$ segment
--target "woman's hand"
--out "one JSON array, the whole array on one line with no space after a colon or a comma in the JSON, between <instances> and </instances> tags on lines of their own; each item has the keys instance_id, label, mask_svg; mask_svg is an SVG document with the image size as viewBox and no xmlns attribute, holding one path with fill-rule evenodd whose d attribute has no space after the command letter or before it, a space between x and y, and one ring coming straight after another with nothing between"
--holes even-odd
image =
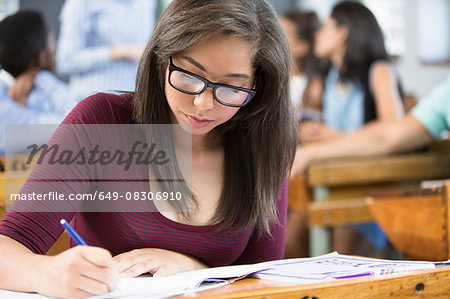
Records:
<instances>
[{"instance_id":1,"label":"woman's hand","mask_svg":"<svg viewBox=\"0 0 450 299\"><path fill-rule=\"evenodd\" d=\"M137 44L133 44L129 45L124 45L116 46L111 49L111 58L113 61L122 60L130 60L134 61L139 60L142 56L145 49L145 45Z\"/></svg>"},{"instance_id":2,"label":"woman's hand","mask_svg":"<svg viewBox=\"0 0 450 299\"><path fill-rule=\"evenodd\" d=\"M308 120L301 123L299 129L299 139L300 143L316 142L323 141L328 141L343 135L339 132L332 129L321 122L311 121Z\"/></svg>"},{"instance_id":3,"label":"woman's hand","mask_svg":"<svg viewBox=\"0 0 450 299\"><path fill-rule=\"evenodd\" d=\"M144 273L150 273L154 276L164 276L182 272L206 268L209 267L191 256L167 250L155 248L145 248L143 249L136 249L116 256L112 259L118 264L119 271L122 277L135 277Z\"/></svg>"},{"instance_id":4,"label":"woman's hand","mask_svg":"<svg viewBox=\"0 0 450 299\"><path fill-rule=\"evenodd\" d=\"M32 285L32 289L40 293L51 297L66 298L83 298L107 293L114 290L120 277L116 266L113 262L111 254L106 250L101 248L88 246L77 246L55 256L40 256L39 260L34 264L30 279Z\"/></svg>"},{"instance_id":5,"label":"woman's hand","mask_svg":"<svg viewBox=\"0 0 450 299\"><path fill-rule=\"evenodd\" d=\"M34 79L41 69L37 67L33 67L24 72L18 76L14 82L8 89L8 93L15 102L23 106L26 106L27 100L34 86Z\"/></svg>"}]
</instances>

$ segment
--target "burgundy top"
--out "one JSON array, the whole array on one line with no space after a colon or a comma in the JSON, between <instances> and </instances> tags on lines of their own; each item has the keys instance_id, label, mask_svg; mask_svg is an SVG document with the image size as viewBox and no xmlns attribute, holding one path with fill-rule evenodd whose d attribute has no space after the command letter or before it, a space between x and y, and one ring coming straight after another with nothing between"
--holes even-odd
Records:
<instances>
[{"instance_id":1,"label":"burgundy top","mask_svg":"<svg viewBox=\"0 0 450 299\"><path fill-rule=\"evenodd\" d=\"M287 184L285 181L280 192L277 204L277 212L280 224L271 224L271 236L265 234L259 235L257 229L248 229L233 233L225 230L219 231L217 225L196 226L179 223L169 219L158 212L19 212L22 202L16 201L0 224L0 233L8 236L18 241L36 253L45 254L62 233L63 229L59 222L63 218L70 222L75 229L89 245L101 247L107 249L114 255L140 248L161 248L191 255L211 266L217 266L253 263L276 259L282 259L284 255L285 233L287 205ZM103 93L89 97L80 102L65 119L63 123L68 124L131 124L132 94L116 95ZM29 178L22 188L21 193L40 192L39 188ZM89 192L90 183L81 182L70 185L74 192ZM55 168L41 170L35 168L29 177L42 177L45 171L50 172ZM74 240L70 239L70 246L75 246Z\"/></svg>"}]
</instances>

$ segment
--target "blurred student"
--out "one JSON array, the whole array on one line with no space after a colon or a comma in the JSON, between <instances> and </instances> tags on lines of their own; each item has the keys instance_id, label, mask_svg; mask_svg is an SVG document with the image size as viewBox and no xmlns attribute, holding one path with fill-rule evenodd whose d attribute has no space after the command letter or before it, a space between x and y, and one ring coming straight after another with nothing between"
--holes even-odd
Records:
<instances>
[{"instance_id":1,"label":"blurred student","mask_svg":"<svg viewBox=\"0 0 450 299\"><path fill-rule=\"evenodd\" d=\"M0 22L0 63L1 67L0 74L0 155L5 152L5 124L49 124L61 122L67 114L78 102L76 98L70 94L66 85L50 72L54 67L55 44L54 39L43 18L38 12L30 11L20 11L7 17Z\"/></svg>"},{"instance_id":2,"label":"blurred student","mask_svg":"<svg viewBox=\"0 0 450 299\"><path fill-rule=\"evenodd\" d=\"M287 36L293 65L290 83L290 96L296 110L296 114L299 121L303 119L313 119L317 121L321 121L321 101L323 85L323 81L319 73L319 61L314 54L314 36L320 24L316 14L313 12L306 12L296 9L287 12L281 16L280 21ZM298 225L298 222L306 219L303 215L299 215L297 211L290 211L288 219L293 225L288 224L288 229L286 235L286 248L285 257L296 257L308 255L308 242L304 241L307 236L307 225ZM303 207L303 196L291 196L289 198L289 209L298 209L298 203ZM293 191L291 186L289 192Z\"/></svg>"},{"instance_id":3,"label":"blurred student","mask_svg":"<svg viewBox=\"0 0 450 299\"><path fill-rule=\"evenodd\" d=\"M323 123L312 121L303 121L300 127L299 136L302 145L309 142L315 142L331 140L360 128L371 122L386 123L402 119L404 115L401 87L394 67L388 58L381 30L375 17L370 10L360 3L351 1L343 1L336 4L333 8L330 16L316 34L314 51L318 57L329 59L331 65L324 81L322 104ZM334 248L342 253L368 255L374 252L381 252L387 244L387 239L376 223L371 224L355 225L350 228L342 227L334 228ZM294 211L289 217L288 233L295 226L305 227L305 217ZM296 225L291 219L297 219Z\"/></svg>"},{"instance_id":4,"label":"blurred student","mask_svg":"<svg viewBox=\"0 0 450 299\"><path fill-rule=\"evenodd\" d=\"M402 99L402 93L395 69L389 60L385 48L381 30L373 13L360 3L348 1L344 1L337 4L333 9L331 15L323 24L317 33L315 41L315 54L319 57L330 59L331 66L325 79L323 95L323 117L324 123L312 122L304 122L301 127L300 137L302 142L328 140L355 130L372 121L387 122L403 118L404 114Z\"/></svg>"},{"instance_id":5,"label":"blurred student","mask_svg":"<svg viewBox=\"0 0 450 299\"><path fill-rule=\"evenodd\" d=\"M306 12L297 9L289 11L281 16L280 20L288 39L291 55L293 60L292 77L291 76L290 90L291 98L295 107L300 115L305 114L305 108L308 109L320 110L321 102L322 81L319 75L319 61L314 54L314 37L315 33L319 27L319 22L316 13L312 12Z\"/></svg>"},{"instance_id":6,"label":"blurred student","mask_svg":"<svg viewBox=\"0 0 450 299\"><path fill-rule=\"evenodd\" d=\"M140 0L99 0L95 1L85 0L66 0L63 6L60 17L61 28L58 43L56 60L58 72L69 76L69 86L71 91L83 98L99 91L134 91L138 64L144 50L146 43L150 37L155 23L156 1Z\"/></svg>"},{"instance_id":7,"label":"blurred student","mask_svg":"<svg viewBox=\"0 0 450 299\"><path fill-rule=\"evenodd\" d=\"M352 133L333 140L314 143L308 143L298 150L294 162L291 175L294 176L303 172L312 160L377 155L407 151L423 146L434 140L439 140L444 132L450 129L450 75L446 80L436 87L422 99L419 103L404 119L390 122L374 122ZM302 222L297 221L297 225Z\"/></svg>"},{"instance_id":8,"label":"blurred student","mask_svg":"<svg viewBox=\"0 0 450 299\"><path fill-rule=\"evenodd\" d=\"M387 123L373 123L353 133L331 141L307 144L301 150L297 152L292 172L295 174L304 171L306 167L312 160L321 159L377 155L407 151L418 148L427 144L434 140L439 140L443 132L450 129L450 75L446 80L437 86L424 97L403 120Z\"/></svg>"}]
</instances>

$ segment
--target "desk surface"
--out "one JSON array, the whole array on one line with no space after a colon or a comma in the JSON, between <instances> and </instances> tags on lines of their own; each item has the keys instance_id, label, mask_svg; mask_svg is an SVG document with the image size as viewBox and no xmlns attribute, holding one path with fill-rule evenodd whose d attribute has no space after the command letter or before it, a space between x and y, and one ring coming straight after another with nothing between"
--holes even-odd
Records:
<instances>
[{"instance_id":1,"label":"desk surface","mask_svg":"<svg viewBox=\"0 0 450 299\"><path fill-rule=\"evenodd\" d=\"M308 285L289 285L285 283L248 278L234 283L230 285L208 290L184 297L174 297L177 298L196 298L209 299L216 298L220 299L237 298L301 298L305 299L342 298L386 298L390 297L401 298L450 298L450 267L419 271L400 274L391 274L384 276L347 279L338 281ZM33 294L0 290L0 298L43 298L48 298L37 294Z\"/></svg>"},{"instance_id":2,"label":"desk surface","mask_svg":"<svg viewBox=\"0 0 450 299\"><path fill-rule=\"evenodd\" d=\"M197 293L192 296L195 298L266 298L306 298L310 299L315 298L319 299L324 298L384 298L388 297L405 298L414 298L435 297L450 298L450 267L436 269L405 273L387 275L383 276L358 278L310 285L290 285L285 283L268 281L249 278L236 282L230 285ZM191 297L175 297L178 298L193 298Z\"/></svg>"},{"instance_id":3,"label":"desk surface","mask_svg":"<svg viewBox=\"0 0 450 299\"><path fill-rule=\"evenodd\" d=\"M371 183L387 182L405 180L413 180L440 179L450 177L450 157L449 152L438 152L434 153L410 154L379 156L339 159L322 160L313 162L307 170L307 182L309 186L340 186Z\"/></svg>"}]
</instances>

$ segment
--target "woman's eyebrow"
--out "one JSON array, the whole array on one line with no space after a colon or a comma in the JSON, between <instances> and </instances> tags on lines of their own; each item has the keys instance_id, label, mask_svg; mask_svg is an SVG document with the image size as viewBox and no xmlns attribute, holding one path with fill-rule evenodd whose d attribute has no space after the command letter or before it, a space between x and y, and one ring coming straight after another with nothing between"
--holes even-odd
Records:
<instances>
[{"instance_id":1,"label":"woman's eyebrow","mask_svg":"<svg viewBox=\"0 0 450 299\"><path fill-rule=\"evenodd\" d=\"M181 58L185 60L199 69L204 72L207 72L206 68L191 57L187 56L182 56ZM223 76L224 77L240 78L249 79L250 77L250 76L246 74L236 73L230 73Z\"/></svg>"}]
</instances>

